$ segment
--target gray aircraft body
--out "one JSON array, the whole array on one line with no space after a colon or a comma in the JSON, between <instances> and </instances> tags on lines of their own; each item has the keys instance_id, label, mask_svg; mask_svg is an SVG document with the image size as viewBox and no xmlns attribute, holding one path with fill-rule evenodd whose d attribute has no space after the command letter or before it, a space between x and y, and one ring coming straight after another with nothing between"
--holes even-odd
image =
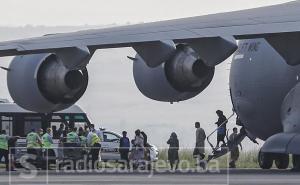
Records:
<instances>
[{"instance_id":1,"label":"gray aircraft body","mask_svg":"<svg viewBox=\"0 0 300 185\"><path fill-rule=\"evenodd\" d=\"M190 99L198 95L209 85L213 78L216 66L224 61L233 54L230 77L230 89L233 107L243 126L244 135L253 139L258 138L266 141L259 154L259 163L262 168L270 168L274 160L277 167L281 169L287 168L289 164L289 154L293 154L293 164L295 169L300 169L300 70L300 54L299 50L300 36L300 1L295 1L289 3L247 10L152 23L60 34L52 34L30 39L0 42L0 56L16 56L7 70L7 81L9 92L16 103L26 109L33 111L47 113L61 110L69 107L79 100L86 90L88 83L88 75L87 66L96 49L127 47L133 47L138 54L134 57L129 57L133 62L133 70L134 78L137 88L146 96L154 100L166 102L177 102Z\"/></svg>"}]
</instances>

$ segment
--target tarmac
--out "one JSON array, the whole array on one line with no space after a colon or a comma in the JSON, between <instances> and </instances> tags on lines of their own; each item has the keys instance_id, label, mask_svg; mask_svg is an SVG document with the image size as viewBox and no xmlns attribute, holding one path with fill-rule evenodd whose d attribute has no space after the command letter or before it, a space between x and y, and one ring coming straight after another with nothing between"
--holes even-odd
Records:
<instances>
[{"instance_id":1,"label":"tarmac","mask_svg":"<svg viewBox=\"0 0 300 185\"><path fill-rule=\"evenodd\" d=\"M217 185L273 185L300 185L300 172L293 172L289 170L272 170L250 169L237 169L231 170L223 169L215 173L207 172L112 172L108 171L98 172L77 172L71 171L67 172L55 171L36 171L30 173L22 170L10 173L5 171L0 172L0 184L7 185L5 184L11 185L36 184L52 184L75 185L92 185L96 184L111 185L122 185L120 184L128 185L132 184L145 185L153 184L158 185L210 185L216 184Z\"/></svg>"}]
</instances>

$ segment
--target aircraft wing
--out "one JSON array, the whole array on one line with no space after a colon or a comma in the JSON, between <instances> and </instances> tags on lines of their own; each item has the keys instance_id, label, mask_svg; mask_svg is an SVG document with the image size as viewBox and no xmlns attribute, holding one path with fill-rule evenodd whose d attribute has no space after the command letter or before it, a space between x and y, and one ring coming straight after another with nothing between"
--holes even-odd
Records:
<instances>
[{"instance_id":1,"label":"aircraft wing","mask_svg":"<svg viewBox=\"0 0 300 185\"><path fill-rule=\"evenodd\" d=\"M172 41L175 43L181 43L195 39L204 38L227 37L232 37L236 39L241 39L267 37L274 34L283 33L295 33L300 32L300 1L295 1L289 3L233 12L208 15L196 17L142 24L110 28L89 30L70 33L48 35L40 37L22 40L9 41L0 43L0 56L7 56L51 52L66 48L78 48L85 47L92 50L107 48L130 47L136 44L143 43L149 43L159 41Z\"/></svg>"}]
</instances>

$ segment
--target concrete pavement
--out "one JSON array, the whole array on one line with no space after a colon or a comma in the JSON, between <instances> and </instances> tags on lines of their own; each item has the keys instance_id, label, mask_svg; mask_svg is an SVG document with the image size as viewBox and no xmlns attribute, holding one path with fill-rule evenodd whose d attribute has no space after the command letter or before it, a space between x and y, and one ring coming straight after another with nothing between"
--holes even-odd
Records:
<instances>
[{"instance_id":1,"label":"concrete pavement","mask_svg":"<svg viewBox=\"0 0 300 185\"><path fill-rule=\"evenodd\" d=\"M123 184L130 185L128 184L149 185L147 184L164 185L173 184L194 185L198 184L203 185L209 184L228 185L226 184L235 185L300 185L300 173L293 172L286 170L271 170L249 169L238 169L236 170L226 170L222 170L218 173L191 173L193 172L185 173L172 173L168 172L164 173L159 173L155 172L151 173L111 173L107 172L97 173L66 173L51 171L48 173L45 171L40 171L36 177L30 179L26 178L29 174L24 175L23 172L14 172L10 174L5 172L1 173L0 178L0 184L12 184L16 185L27 184L49 184L82 185L105 184L109 185L111 184L116 185Z\"/></svg>"}]
</instances>

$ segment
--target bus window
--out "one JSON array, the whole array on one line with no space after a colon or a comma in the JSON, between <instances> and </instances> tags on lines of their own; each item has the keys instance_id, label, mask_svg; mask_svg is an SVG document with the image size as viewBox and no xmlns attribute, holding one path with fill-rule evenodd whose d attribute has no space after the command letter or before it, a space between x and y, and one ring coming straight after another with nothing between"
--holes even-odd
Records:
<instances>
[{"instance_id":1,"label":"bus window","mask_svg":"<svg viewBox=\"0 0 300 185\"><path fill-rule=\"evenodd\" d=\"M73 128L71 127L75 127L79 129L80 127L84 128L85 126L89 124L89 122L84 114L65 114L67 115L62 115L62 116L66 122L68 127Z\"/></svg>"},{"instance_id":2,"label":"bus window","mask_svg":"<svg viewBox=\"0 0 300 185\"><path fill-rule=\"evenodd\" d=\"M11 136L13 134L12 131L12 123L13 119L12 117L2 116L1 117L1 130L5 130L7 134Z\"/></svg>"},{"instance_id":3,"label":"bus window","mask_svg":"<svg viewBox=\"0 0 300 185\"><path fill-rule=\"evenodd\" d=\"M24 133L24 114L14 114L12 115L13 119L12 128L13 136L15 136L26 137L24 136L28 133Z\"/></svg>"},{"instance_id":4,"label":"bus window","mask_svg":"<svg viewBox=\"0 0 300 185\"><path fill-rule=\"evenodd\" d=\"M28 133L33 129L37 130L38 129L42 128L42 121L40 116L26 116L28 117L24 117L24 135L26 135Z\"/></svg>"},{"instance_id":5,"label":"bus window","mask_svg":"<svg viewBox=\"0 0 300 185\"><path fill-rule=\"evenodd\" d=\"M82 115L74 115L74 120L86 122L85 117Z\"/></svg>"}]
</instances>

